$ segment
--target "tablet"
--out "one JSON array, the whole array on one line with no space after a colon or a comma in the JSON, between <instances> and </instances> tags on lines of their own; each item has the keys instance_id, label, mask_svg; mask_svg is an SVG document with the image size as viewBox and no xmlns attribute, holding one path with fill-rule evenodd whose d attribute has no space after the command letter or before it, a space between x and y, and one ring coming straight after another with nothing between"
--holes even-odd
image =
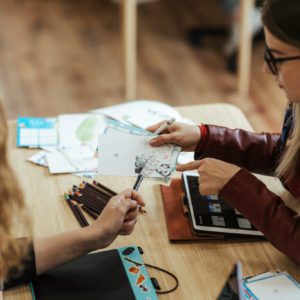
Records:
<instances>
[{"instance_id":1,"label":"tablet","mask_svg":"<svg viewBox=\"0 0 300 300\"><path fill-rule=\"evenodd\" d=\"M243 235L251 237L263 237L263 234L259 231L244 217L235 209L216 195L202 196L199 192L199 175L195 172L183 172L182 175L183 188L186 196L186 204L188 208L190 221L192 230L195 234L207 233L211 233L227 235Z\"/></svg>"}]
</instances>

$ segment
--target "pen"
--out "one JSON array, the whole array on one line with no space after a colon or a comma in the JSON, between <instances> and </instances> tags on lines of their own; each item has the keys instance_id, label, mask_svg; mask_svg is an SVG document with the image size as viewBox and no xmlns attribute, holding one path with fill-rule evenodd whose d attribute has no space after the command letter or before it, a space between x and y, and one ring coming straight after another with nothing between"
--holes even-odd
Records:
<instances>
[{"instance_id":1,"label":"pen","mask_svg":"<svg viewBox=\"0 0 300 300\"><path fill-rule=\"evenodd\" d=\"M176 119L173 117L167 121L160 126L160 127L153 133L159 135L161 133L169 126L173 123L174 123Z\"/></svg>"},{"instance_id":2,"label":"pen","mask_svg":"<svg viewBox=\"0 0 300 300\"><path fill-rule=\"evenodd\" d=\"M143 174L140 173L137 178L135 183L133 187L133 190L138 191L139 188L142 181L144 177Z\"/></svg>"},{"instance_id":3,"label":"pen","mask_svg":"<svg viewBox=\"0 0 300 300\"><path fill-rule=\"evenodd\" d=\"M173 116L172 118L162 124L154 133L155 134L159 135L161 133L169 126L173 123L175 122L175 118ZM143 172L143 168L144 168L147 162L147 160L144 164L144 165L137 178L135 184L134 182L133 190L138 191L140 185L144 178Z\"/></svg>"}]
</instances>

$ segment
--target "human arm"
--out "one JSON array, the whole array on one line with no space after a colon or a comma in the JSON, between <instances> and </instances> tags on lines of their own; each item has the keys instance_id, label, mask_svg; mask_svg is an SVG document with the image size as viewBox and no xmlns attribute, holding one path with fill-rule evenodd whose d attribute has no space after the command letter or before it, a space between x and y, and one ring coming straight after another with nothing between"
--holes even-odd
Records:
<instances>
[{"instance_id":1,"label":"human arm","mask_svg":"<svg viewBox=\"0 0 300 300\"><path fill-rule=\"evenodd\" d=\"M174 123L161 135L153 139L150 144L153 146L160 146L167 143L172 143L182 147L182 151L195 151L195 159L200 159L210 157L228 162L246 168L252 172L267 174L272 174L278 162L280 155L279 146L280 148L280 134L262 133L259 134L240 129L230 129L226 127L211 125L189 125L178 123ZM160 125L160 123L146 129L153 131Z\"/></svg>"},{"instance_id":2,"label":"human arm","mask_svg":"<svg viewBox=\"0 0 300 300\"><path fill-rule=\"evenodd\" d=\"M224 186L219 193L219 197L234 207L254 225L259 230L263 233L267 240L273 244L278 249L286 255L293 261L298 264L300 264L300 219L296 213L285 205L281 198L269 190L267 188L259 179L245 169L240 169Z\"/></svg>"},{"instance_id":3,"label":"human arm","mask_svg":"<svg viewBox=\"0 0 300 300\"><path fill-rule=\"evenodd\" d=\"M29 256L25 264L25 272L18 277L12 280L5 286L10 286L22 283L31 279L34 275L38 275L50 269L72 260L91 251L104 248L113 242L114 239L120 234L130 234L133 230L137 220L138 210L138 205L145 206L144 202L140 195L135 191L131 190L127 190L111 198L104 210L95 222L88 226L80 229L66 232L52 236L34 239L33 248L31 245Z\"/></svg>"},{"instance_id":4,"label":"human arm","mask_svg":"<svg viewBox=\"0 0 300 300\"><path fill-rule=\"evenodd\" d=\"M229 163L244 167L249 171L264 174L272 174L279 160L280 154L280 134L262 133L255 133L240 129L230 129L226 127L211 125L206 125L207 129L207 133L206 140L201 148L201 151L197 152L197 148L195 154L195 159L201 159L207 157L223 160Z\"/></svg>"},{"instance_id":5,"label":"human arm","mask_svg":"<svg viewBox=\"0 0 300 300\"><path fill-rule=\"evenodd\" d=\"M144 206L144 202L140 195L135 191L131 190L127 190L111 198L104 210L94 223L87 227L76 230L63 233L50 237L42 238L34 240L34 245L36 261L36 270L38 275L54 267L72 260L86 253L99 249L104 248L111 244L119 234L129 234L133 231L135 223L137 222L138 209L138 205Z\"/></svg>"},{"instance_id":6,"label":"human arm","mask_svg":"<svg viewBox=\"0 0 300 300\"><path fill-rule=\"evenodd\" d=\"M286 206L282 199L266 188L265 184L245 169L222 161L211 158L204 159L180 166L180 171L191 169L198 169L199 175L199 192L203 195L218 194L220 198L234 207L243 215L258 229L265 235L266 239L272 243L277 248L298 264L300 264L300 219L296 213ZM296 197L300 197L299 186L299 175L291 182L289 182L289 186Z\"/></svg>"}]
</instances>

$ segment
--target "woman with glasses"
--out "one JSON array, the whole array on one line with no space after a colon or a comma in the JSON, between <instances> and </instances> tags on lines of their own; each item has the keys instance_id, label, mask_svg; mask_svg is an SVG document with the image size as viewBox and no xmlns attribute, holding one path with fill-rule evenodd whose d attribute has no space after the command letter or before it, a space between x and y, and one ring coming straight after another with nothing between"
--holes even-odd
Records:
<instances>
[{"instance_id":1,"label":"woman with glasses","mask_svg":"<svg viewBox=\"0 0 300 300\"><path fill-rule=\"evenodd\" d=\"M202 178L199 188L200 193L204 195L217 194L244 215L254 226L260 230L271 243L295 262L300 264L300 219L297 214L286 206L280 197L272 192L258 179L251 172L277 176L292 196L300 201L300 2L295 0L265 0L262 11L262 21L264 26L266 47L264 56L265 60L263 67L264 72L273 76L279 87L285 91L288 102L281 133L262 133L258 134L239 129L230 129L223 127L211 125L192 126L175 123L168 127L164 134L152 140L152 146L159 146L168 143L173 143L182 147L183 151L195 151L195 161L177 167L178 171L197 169ZM147 129L154 131L161 124L157 124Z\"/></svg>"}]
</instances>

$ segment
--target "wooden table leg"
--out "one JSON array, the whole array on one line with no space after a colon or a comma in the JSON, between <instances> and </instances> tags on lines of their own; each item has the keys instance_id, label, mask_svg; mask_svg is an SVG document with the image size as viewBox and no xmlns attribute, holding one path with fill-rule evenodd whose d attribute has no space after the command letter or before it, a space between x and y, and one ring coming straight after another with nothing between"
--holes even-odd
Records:
<instances>
[{"instance_id":1,"label":"wooden table leg","mask_svg":"<svg viewBox=\"0 0 300 300\"><path fill-rule=\"evenodd\" d=\"M249 97L250 83L251 66L252 48L252 44L251 21L251 14L254 7L254 0L240 0L240 36L239 59L238 90L239 94L243 97Z\"/></svg>"},{"instance_id":2,"label":"wooden table leg","mask_svg":"<svg viewBox=\"0 0 300 300\"><path fill-rule=\"evenodd\" d=\"M122 0L122 24L123 46L123 60L124 68L125 90L125 99L127 100L136 99L136 79L137 57L136 53L137 43L137 0Z\"/></svg>"}]
</instances>

